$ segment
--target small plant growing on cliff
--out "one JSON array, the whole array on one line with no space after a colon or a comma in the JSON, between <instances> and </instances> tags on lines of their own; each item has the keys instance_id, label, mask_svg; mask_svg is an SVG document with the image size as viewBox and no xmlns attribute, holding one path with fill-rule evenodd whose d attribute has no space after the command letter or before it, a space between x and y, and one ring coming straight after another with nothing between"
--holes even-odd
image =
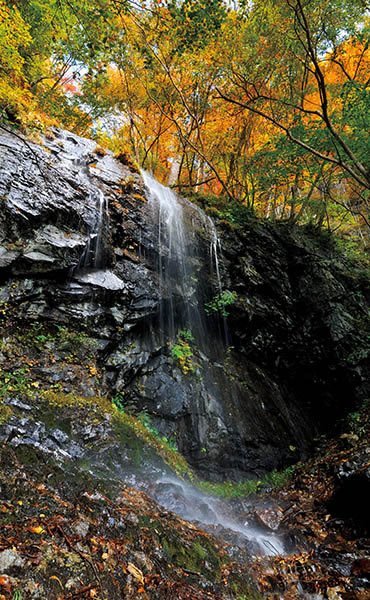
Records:
<instances>
[{"instance_id":1,"label":"small plant growing on cliff","mask_svg":"<svg viewBox=\"0 0 370 600\"><path fill-rule=\"evenodd\" d=\"M349 413L347 417L347 421L351 434L357 435L360 439L364 435L368 428L370 423L369 409L370 405L370 399L365 399L361 407L358 412Z\"/></svg>"},{"instance_id":2,"label":"small plant growing on cliff","mask_svg":"<svg viewBox=\"0 0 370 600\"><path fill-rule=\"evenodd\" d=\"M141 412L137 419L142 423L149 433L155 436L159 440L173 450L177 451L177 446L175 440L172 438L168 438L165 436L161 436L157 428L153 426L151 422L150 417L146 412Z\"/></svg>"},{"instance_id":3,"label":"small plant growing on cliff","mask_svg":"<svg viewBox=\"0 0 370 600\"><path fill-rule=\"evenodd\" d=\"M209 315L213 313L217 313L223 317L228 317L229 313L226 308L226 307L231 305L235 303L237 299L237 294L233 291L225 290L220 293L215 295L213 299L209 302L205 304L205 312Z\"/></svg>"},{"instance_id":4,"label":"small plant growing on cliff","mask_svg":"<svg viewBox=\"0 0 370 600\"><path fill-rule=\"evenodd\" d=\"M27 368L22 368L14 371L4 371L0 368L0 398L4 398L9 395L13 396L16 395L23 397L33 398L35 394L35 389L39 388L39 382L32 381L29 377Z\"/></svg>"},{"instance_id":5,"label":"small plant growing on cliff","mask_svg":"<svg viewBox=\"0 0 370 600\"><path fill-rule=\"evenodd\" d=\"M125 411L124 402L124 398L123 393L117 393L112 400L112 404L117 407L119 411L123 413Z\"/></svg>"},{"instance_id":6,"label":"small plant growing on cliff","mask_svg":"<svg viewBox=\"0 0 370 600\"><path fill-rule=\"evenodd\" d=\"M199 366L194 360L194 355L192 345L194 338L192 334L189 330L180 330L177 335L177 341L173 346L171 350L171 355L174 359L181 370L184 374L195 373Z\"/></svg>"}]
</instances>

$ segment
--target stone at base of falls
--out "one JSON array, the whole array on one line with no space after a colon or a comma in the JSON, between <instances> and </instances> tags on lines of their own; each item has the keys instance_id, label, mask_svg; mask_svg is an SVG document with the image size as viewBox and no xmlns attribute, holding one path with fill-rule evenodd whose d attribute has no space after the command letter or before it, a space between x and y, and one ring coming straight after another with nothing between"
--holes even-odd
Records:
<instances>
[{"instance_id":1,"label":"stone at base of falls","mask_svg":"<svg viewBox=\"0 0 370 600\"><path fill-rule=\"evenodd\" d=\"M0 552L0 573L7 573L11 569L15 567L21 567L25 564L25 560L21 556L15 549L7 549Z\"/></svg>"},{"instance_id":2,"label":"stone at base of falls","mask_svg":"<svg viewBox=\"0 0 370 600\"><path fill-rule=\"evenodd\" d=\"M278 530L284 515L282 510L277 507L270 507L268 508L258 508L255 510L255 514L259 523L268 529L274 531Z\"/></svg>"}]
</instances>

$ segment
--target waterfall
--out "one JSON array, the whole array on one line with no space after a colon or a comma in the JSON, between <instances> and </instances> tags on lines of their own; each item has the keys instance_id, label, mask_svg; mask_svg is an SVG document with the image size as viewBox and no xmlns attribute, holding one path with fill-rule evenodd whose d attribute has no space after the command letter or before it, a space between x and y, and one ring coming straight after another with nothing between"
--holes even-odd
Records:
<instances>
[{"instance_id":1,"label":"waterfall","mask_svg":"<svg viewBox=\"0 0 370 600\"><path fill-rule=\"evenodd\" d=\"M224 350L230 344L225 314L220 314L218 325L211 331L208 323L210 319L205 313L205 303L209 302L211 290L206 288L207 282L212 280L219 306L222 306L223 290L221 274L222 253L220 240L215 225L210 217L198 206L185 199L181 199L169 188L161 184L146 172L142 170L142 176L149 193L149 202L150 216L155 228L154 235L156 241L157 261L157 268L159 276L160 306L160 322L161 342L164 343L166 337L173 340L179 330L185 329L190 331L200 349L209 354L217 354L217 347ZM196 234L197 230L203 232L203 239L209 242L209 262L204 262L204 246L200 247ZM184 211L191 215L191 229L185 226ZM203 263L203 273L198 274L192 264L198 262ZM218 330L217 343L213 344L215 329Z\"/></svg>"},{"instance_id":2,"label":"waterfall","mask_svg":"<svg viewBox=\"0 0 370 600\"><path fill-rule=\"evenodd\" d=\"M78 158L75 162L76 166L80 166L79 175L79 180L88 187L89 193L88 199L90 205L95 206L95 209L88 234L88 238L85 249L82 254L77 267L77 271L91 269L97 270L102 269L105 265L103 239L104 227L106 226L109 214L108 209L108 201L101 189L93 184L89 175L88 169L88 165L84 159Z\"/></svg>"},{"instance_id":3,"label":"waterfall","mask_svg":"<svg viewBox=\"0 0 370 600\"><path fill-rule=\"evenodd\" d=\"M175 326L175 295L185 297L185 283L187 278L185 258L186 254L183 214L183 210L174 193L168 188L162 185L143 170L142 175L146 186L149 191L149 205L153 222L156 228L155 234L158 252L158 263L159 287L161 299L160 306L160 328L162 339L164 332L173 339L176 333ZM164 296L169 300L166 304L163 300Z\"/></svg>"},{"instance_id":4,"label":"waterfall","mask_svg":"<svg viewBox=\"0 0 370 600\"><path fill-rule=\"evenodd\" d=\"M162 343L165 337L175 338L178 330L189 329L201 348L206 338L206 329L203 306L199 297L199 285L192 264L193 257L190 250L190 240L186 233L183 207L175 193L157 181L143 170L142 175L146 186L149 192L149 201L148 206L151 212L151 219L154 224L158 258L157 263L159 277L160 303L160 327Z\"/></svg>"}]
</instances>

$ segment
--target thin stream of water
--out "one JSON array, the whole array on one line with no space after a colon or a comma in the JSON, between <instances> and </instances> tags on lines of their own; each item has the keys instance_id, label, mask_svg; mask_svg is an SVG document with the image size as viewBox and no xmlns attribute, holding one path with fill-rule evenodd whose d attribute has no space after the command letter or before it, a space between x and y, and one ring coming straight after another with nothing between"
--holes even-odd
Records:
<instances>
[{"instance_id":1,"label":"thin stream of water","mask_svg":"<svg viewBox=\"0 0 370 600\"><path fill-rule=\"evenodd\" d=\"M85 249L82 254L78 265L76 271L86 270L91 268L96 270L104 268L104 248L102 243L104 228L108 221L109 216L108 201L101 189L93 184L89 175L88 166L85 159L78 157L75 162L80 167L79 174L79 179L82 184L85 184L89 191L89 203L96 207L92 220Z\"/></svg>"}]
</instances>

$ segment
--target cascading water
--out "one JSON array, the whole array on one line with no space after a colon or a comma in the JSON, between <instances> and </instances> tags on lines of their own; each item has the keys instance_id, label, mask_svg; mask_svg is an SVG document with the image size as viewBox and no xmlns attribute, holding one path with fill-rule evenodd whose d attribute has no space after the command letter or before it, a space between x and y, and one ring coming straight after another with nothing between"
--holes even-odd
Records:
<instances>
[{"instance_id":1,"label":"cascading water","mask_svg":"<svg viewBox=\"0 0 370 600\"><path fill-rule=\"evenodd\" d=\"M204 302L207 298L203 293L202 281L196 279L196 264L202 277L212 282L213 291L221 302L223 295L221 272L221 246L214 223L200 208L185 200L181 200L168 188L162 185L144 171L142 175L149 193L148 214L152 220L156 260L159 280L161 345L166 355L166 341L173 343L179 330L186 328L190 330L196 341L196 345L203 353L203 368L197 384L203 391L203 411L212 410L219 425L224 418L222 396L232 397L235 404L239 402L236 393L219 363L215 372L211 359L223 359L228 341L226 319L223 315L224 331L215 332L207 325ZM228 515L226 504L211 498L190 485L164 476L153 484L152 494L154 498L184 518L196 520L220 529L221 536L231 530L239 537L240 543L246 545L254 552L270 555L283 553L284 549L281 539L272 533L265 533ZM197 422L205 437L204 446L207 436L214 434L203 428L201 416ZM220 444L222 435L228 435L222 424L218 434ZM205 240L208 240L208 261L204 261ZM185 222L185 213L191 216L191 228ZM199 231L203 241L202 247L198 247L197 236ZM146 397L151 395L150 386L146 392ZM207 293L213 293L208 284Z\"/></svg>"},{"instance_id":2,"label":"cascading water","mask_svg":"<svg viewBox=\"0 0 370 600\"><path fill-rule=\"evenodd\" d=\"M173 191L159 183L143 170L142 175L149 194L149 206L151 210L151 217L154 224L157 250L157 267L159 276L160 306L160 327L162 344L165 338L175 339L177 332L182 329L190 330L199 348L204 351L210 350L208 339L210 335L204 308L204 303L208 296L203 293L204 283L194 267L194 263L204 262L204 257L196 254L204 254L198 247L198 242L185 225L184 211L187 210L197 221L197 225L193 222L193 227L204 232L204 237L209 240L209 263L206 267L206 279L215 279L219 297L222 298L222 287L220 269L220 243L214 223L200 208L186 200L180 200ZM228 346L227 321L223 317L224 341L220 339L216 342L223 347L225 341Z\"/></svg>"},{"instance_id":3,"label":"cascading water","mask_svg":"<svg viewBox=\"0 0 370 600\"><path fill-rule=\"evenodd\" d=\"M232 532L237 535L237 545L245 546L254 554L272 556L285 553L284 541L272 532L262 532L259 528L237 518L232 513L230 516L230 509L225 501L206 495L191 485L171 477L164 476L157 484L152 494L157 501L176 513L184 519L199 522L209 527L210 532L216 533L225 538Z\"/></svg>"},{"instance_id":4,"label":"cascading water","mask_svg":"<svg viewBox=\"0 0 370 600\"><path fill-rule=\"evenodd\" d=\"M218 299L220 307L223 307L223 288L221 274L222 251L221 244L215 225L211 217L205 214L201 208L194 204L186 201L191 207L192 211L195 211L209 240L210 272L211 279L215 279ZM223 309L222 312L223 335L226 349L229 345L229 336L227 324L227 320L225 316L225 312Z\"/></svg>"},{"instance_id":5,"label":"cascading water","mask_svg":"<svg viewBox=\"0 0 370 600\"><path fill-rule=\"evenodd\" d=\"M157 265L159 277L160 305L160 328L162 344L166 338L175 339L177 332L182 329L189 329L201 347L205 337L205 330L204 315L198 296L198 285L192 267L192 257L189 251L189 242L186 235L186 231L183 208L174 192L161 184L143 170L142 175L146 186L149 192L149 205L154 226L157 248Z\"/></svg>"},{"instance_id":6,"label":"cascading water","mask_svg":"<svg viewBox=\"0 0 370 600\"><path fill-rule=\"evenodd\" d=\"M75 161L77 166L80 166L79 175L80 182L88 187L89 193L89 204L96 207L88 235L86 246L81 256L79 263L77 267L77 271L89 269L93 269L97 270L101 269L105 266L104 255L104 248L102 242L104 229L108 224L109 213L108 210L108 202L102 191L97 187L92 185L89 175L86 160L79 158Z\"/></svg>"},{"instance_id":7,"label":"cascading water","mask_svg":"<svg viewBox=\"0 0 370 600\"><path fill-rule=\"evenodd\" d=\"M175 295L184 296L184 285L187 279L185 259L186 250L182 208L172 191L159 183L147 173L142 171L144 182L150 193L149 205L151 209L153 221L157 229L156 233L158 250L158 261L159 287L161 298L166 296L168 300L167 307L161 299L160 306L160 326L161 336L165 333L171 337L175 338Z\"/></svg>"}]
</instances>

